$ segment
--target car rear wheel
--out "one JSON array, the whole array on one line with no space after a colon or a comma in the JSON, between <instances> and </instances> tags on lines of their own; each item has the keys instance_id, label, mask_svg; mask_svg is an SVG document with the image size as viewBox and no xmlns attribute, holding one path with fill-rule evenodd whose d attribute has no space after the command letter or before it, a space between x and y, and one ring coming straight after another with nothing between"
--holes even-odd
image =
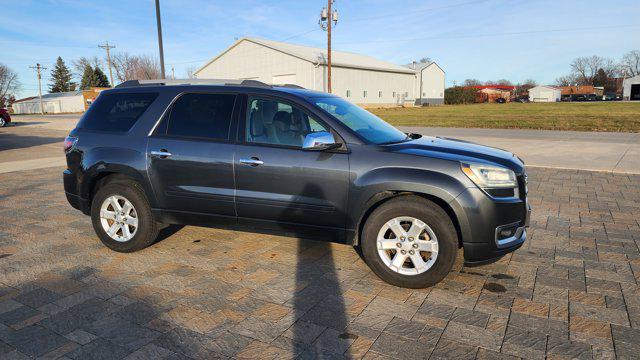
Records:
<instances>
[{"instance_id":1,"label":"car rear wheel","mask_svg":"<svg viewBox=\"0 0 640 360\"><path fill-rule=\"evenodd\" d=\"M91 210L91 216L94 229L101 241L110 249L120 252L132 252L140 250L152 244L158 235L159 227L153 218L149 204L139 184L133 181L125 180L118 180L107 183L98 190L93 198Z\"/></svg>"},{"instance_id":2,"label":"car rear wheel","mask_svg":"<svg viewBox=\"0 0 640 360\"><path fill-rule=\"evenodd\" d=\"M403 196L389 200L375 209L366 221L362 235L362 250L365 260L372 270L383 280L393 285L410 288L424 288L438 283L450 272L456 262L458 251L457 233L453 224L447 213L434 202L415 196Z\"/></svg>"},{"instance_id":3,"label":"car rear wheel","mask_svg":"<svg viewBox=\"0 0 640 360\"><path fill-rule=\"evenodd\" d=\"M6 124L6 123L5 119L1 116L0 117L0 127L4 127Z\"/></svg>"}]
</instances>

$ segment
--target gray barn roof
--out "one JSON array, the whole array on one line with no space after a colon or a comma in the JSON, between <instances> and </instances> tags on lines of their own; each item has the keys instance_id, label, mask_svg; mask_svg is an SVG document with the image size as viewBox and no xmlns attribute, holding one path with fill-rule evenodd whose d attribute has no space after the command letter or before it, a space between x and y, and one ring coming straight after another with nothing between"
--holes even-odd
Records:
<instances>
[{"instance_id":1,"label":"gray barn roof","mask_svg":"<svg viewBox=\"0 0 640 360\"><path fill-rule=\"evenodd\" d=\"M196 74L220 57L242 42L247 41L308 61L315 64L325 64L327 55L326 49L269 40L253 38L241 38L227 49L209 61L195 72ZM393 72L400 73L415 74L414 70L405 67L364 55L348 52L332 50L332 65L338 67L343 67L363 69Z\"/></svg>"}]
</instances>

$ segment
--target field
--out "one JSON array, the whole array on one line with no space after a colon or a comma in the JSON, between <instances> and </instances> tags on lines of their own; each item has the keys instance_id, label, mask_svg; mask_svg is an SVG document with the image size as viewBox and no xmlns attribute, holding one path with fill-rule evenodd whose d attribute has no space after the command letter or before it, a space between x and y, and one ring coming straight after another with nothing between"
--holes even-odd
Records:
<instances>
[{"instance_id":1,"label":"field","mask_svg":"<svg viewBox=\"0 0 640 360\"><path fill-rule=\"evenodd\" d=\"M396 126L454 127L477 128L504 128L593 131L640 132L640 102L594 102L592 103L523 103L455 105L436 106L419 108L386 108L368 109L370 111Z\"/></svg>"}]
</instances>

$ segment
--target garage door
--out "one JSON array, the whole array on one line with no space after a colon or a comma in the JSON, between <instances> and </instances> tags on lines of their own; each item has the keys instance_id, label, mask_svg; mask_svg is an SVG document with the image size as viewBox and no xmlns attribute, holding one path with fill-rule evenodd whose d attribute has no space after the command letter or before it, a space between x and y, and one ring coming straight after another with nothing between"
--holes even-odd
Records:
<instances>
[{"instance_id":1,"label":"garage door","mask_svg":"<svg viewBox=\"0 0 640 360\"><path fill-rule=\"evenodd\" d=\"M634 84L636 85L631 85L630 98L630 100L640 100L640 84Z\"/></svg>"},{"instance_id":2,"label":"garage door","mask_svg":"<svg viewBox=\"0 0 640 360\"><path fill-rule=\"evenodd\" d=\"M545 100L542 101L551 101L552 98L553 100L554 93L553 95L553 91L541 91L540 93L540 97Z\"/></svg>"},{"instance_id":3,"label":"garage door","mask_svg":"<svg viewBox=\"0 0 640 360\"><path fill-rule=\"evenodd\" d=\"M272 78L272 84L284 85L285 84L292 84L299 85L296 80L296 74L283 74L279 75L274 75Z\"/></svg>"}]
</instances>

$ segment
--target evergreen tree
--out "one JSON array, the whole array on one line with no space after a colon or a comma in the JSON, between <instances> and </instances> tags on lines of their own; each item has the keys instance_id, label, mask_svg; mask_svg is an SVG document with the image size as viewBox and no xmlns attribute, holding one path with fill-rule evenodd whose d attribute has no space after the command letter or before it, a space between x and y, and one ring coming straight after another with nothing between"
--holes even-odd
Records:
<instances>
[{"instance_id":1,"label":"evergreen tree","mask_svg":"<svg viewBox=\"0 0 640 360\"><path fill-rule=\"evenodd\" d=\"M66 65L61 57L58 57L54 68L51 73L51 81L49 86L49 90L51 93L66 92L71 91L72 87L72 75L70 71Z\"/></svg>"},{"instance_id":2,"label":"evergreen tree","mask_svg":"<svg viewBox=\"0 0 640 360\"><path fill-rule=\"evenodd\" d=\"M93 77L94 82L93 85L95 87L110 87L109 81L104 73L100 68L96 66L94 70Z\"/></svg>"},{"instance_id":3,"label":"evergreen tree","mask_svg":"<svg viewBox=\"0 0 640 360\"><path fill-rule=\"evenodd\" d=\"M94 71L91 67L90 65L85 65L81 81L80 89L83 90L87 90L94 86Z\"/></svg>"},{"instance_id":4,"label":"evergreen tree","mask_svg":"<svg viewBox=\"0 0 640 360\"><path fill-rule=\"evenodd\" d=\"M602 87L606 86L608 81L608 77L604 69L600 68L597 72L593 78L593 85L596 86L602 86Z\"/></svg>"}]
</instances>

